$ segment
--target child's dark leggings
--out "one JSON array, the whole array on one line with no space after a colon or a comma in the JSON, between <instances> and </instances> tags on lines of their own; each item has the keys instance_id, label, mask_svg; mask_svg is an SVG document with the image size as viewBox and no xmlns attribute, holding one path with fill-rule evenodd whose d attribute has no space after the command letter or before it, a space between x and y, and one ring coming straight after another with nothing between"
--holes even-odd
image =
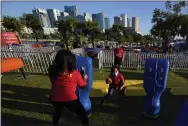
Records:
<instances>
[{"instance_id":1,"label":"child's dark leggings","mask_svg":"<svg viewBox=\"0 0 188 126\"><path fill-rule=\"evenodd\" d=\"M72 112L80 116L80 118L83 126L84 125L89 125L89 121L88 116L83 106L79 100L77 100L79 99L67 102L52 102L52 103L55 108L55 112L53 118L53 124L56 125L59 123L59 120L62 115L64 108L65 107L66 107Z\"/></svg>"},{"instance_id":2,"label":"child's dark leggings","mask_svg":"<svg viewBox=\"0 0 188 126\"><path fill-rule=\"evenodd\" d=\"M109 87L108 92L104 97L102 100L101 104L103 104L105 99L109 98L111 95L110 93L113 87L112 87L110 83ZM121 81L118 86L118 90L120 90L120 89L123 84ZM124 90L121 90L122 95L125 95L124 92L126 88L122 89ZM116 89L115 88L115 90L116 90Z\"/></svg>"}]
</instances>

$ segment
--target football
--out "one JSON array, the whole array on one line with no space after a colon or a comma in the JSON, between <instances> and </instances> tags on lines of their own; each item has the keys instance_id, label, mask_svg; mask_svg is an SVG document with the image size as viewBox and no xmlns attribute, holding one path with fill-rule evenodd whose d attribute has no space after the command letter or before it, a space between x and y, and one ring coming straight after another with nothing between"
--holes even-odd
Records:
<instances>
[{"instance_id":1,"label":"football","mask_svg":"<svg viewBox=\"0 0 188 126\"><path fill-rule=\"evenodd\" d=\"M109 78L106 78L106 84L111 84L112 82L111 78L107 77Z\"/></svg>"}]
</instances>

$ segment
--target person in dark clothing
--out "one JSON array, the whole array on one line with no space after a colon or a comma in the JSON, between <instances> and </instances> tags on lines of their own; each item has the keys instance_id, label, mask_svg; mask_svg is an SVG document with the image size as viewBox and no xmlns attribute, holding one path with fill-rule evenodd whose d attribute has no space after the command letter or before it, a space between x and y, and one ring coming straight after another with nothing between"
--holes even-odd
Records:
<instances>
[{"instance_id":1,"label":"person in dark clothing","mask_svg":"<svg viewBox=\"0 0 188 126\"><path fill-rule=\"evenodd\" d=\"M115 66L117 65L113 66L111 69L111 73L110 74L106 79L106 84L109 84L108 92L107 95L105 95L101 102L101 106L103 104L106 99L112 95L115 90L118 91L120 91L121 95L125 97L126 98L124 93L126 89L124 82L125 82L124 76L120 73L119 66Z\"/></svg>"},{"instance_id":2,"label":"person in dark clothing","mask_svg":"<svg viewBox=\"0 0 188 126\"><path fill-rule=\"evenodd\" d=\"M121 68L122 64L122 61L124 52L123 48L120 47L118 43L117 46L117 48L115 48L114 53L114 55L115 59L114 64L120 66Z\"/></svg>"},{"instance_id":3,"label":"person in dark clothing","mask_svg":"<svg viewBox=\"0 0 188 126\"><path fill-rule=\"evenodd\" d=\"M83 106L78 98L76 94L76 89L78 85L80 88L84 88L86 86L87 76L88 75L81 75L81 73L80 72L76 70L76 59L74 55L69 51L65 50L59 50L57 54L54 61L53 66L52 64L49 68L49 76L51 83L51 90L49 99L54 107L55 109L55 111L53 117L53 124L55 125L59 124L59 120L62 115L64 108L65 107L69 109L72 112L79 116L83 125L88 125L89 123L89 121L88 116Z\"/></svg>"}]
</instances>

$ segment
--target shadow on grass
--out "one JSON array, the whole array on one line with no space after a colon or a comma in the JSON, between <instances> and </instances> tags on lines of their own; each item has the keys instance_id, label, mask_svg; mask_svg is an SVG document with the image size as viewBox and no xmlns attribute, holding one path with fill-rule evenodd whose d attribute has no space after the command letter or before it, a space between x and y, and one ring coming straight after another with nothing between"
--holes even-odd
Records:
<instances>
[{"instance_id":1,"label":"shadow on grass","mask_svg":"<svg viewBox=\"0 0 188 126\"><path fill-rule=\"evenodd\" d=\"M169 90L171 89L166 89L161 98L161 115L159 119L155 120L148 120L142 117L143 110L145 97L143 96L132 96L128 97L128 100L120 99L110 99L103 104L105 105L101 106L95 103L101 98L92 98L94 112L108 113L114 115L118 115L118 120L117 118L118 125L141 125L148 126L167 125L174 125L178 114L180 109L186 98L186 96L174 96L169 93ZM109 105L113 103L115 107L113 107L113 105Z\"/></svg>"},{"instance_id":2,"label":"shadow on grass","mask_svg":"<svg viewBox=\"0 0 188 126\"><path fill-rule=\"evenodd\" d=\"M180 72L175 72L175 74L180 75L178 76L185 78L183 79L187 79L188 82L188 71L184 72L182 71L178 71Z\"/></svg>"},{"instance_id":3,"label":"shadow on grass","mask_svg":"<svg viewBox=\"0 0 188 126\"><path fill-rule=\"evenodd\" d=\"M33 118L30 118L22 116L9 114L2 113L1 126L23 126L25 125L30 126L34 125L36 126L40 126L49 124L49 122L47 121L38 120Z\"/></svg>"},{"instance_id":4,"label":"shadow on grass","mask_svg":"<svg viewBox=\"0 0 188 126\"><path fill-rule=\"evenodd\" d=\"M23 76L21 72L8 72L10 73L5 73L2 75L13 76L18 77L22 77ZM27 76L38 75L47 75L48 77L48 73L26 73L25 71L26 78Z\"/></svg>"},{"instance_id":5,"label":"shadow on grass","mask_svg":"<svg viewBox=\"0 0 188 126\"><path fill-rule=\"evenodd\" d=\"M185 96L173 96L169 94L168 90L162 95L161 102L161 118L157 120L147 120L142 117L143 108L144 102L144 97L140 96L136 96L128 97L128 100L122 99L108 99L103 106L99 105L101 98L91 98L92 104L93 114L90 118L91 126L106 125L111 125L115 126L124 125L145 125L149 126L160 125L174 125L176 117L178 114L178 112L185 99ZM4 84L1 84L2 95L2 99L1 103L2 109L4 108L12 110L12 109L20 111L35 112L39 114L46 114L51 116L53 113L53 106L49 103L47 95L49 94L49 89L34 88ZM22 125L30 124L30 122L37 125L38 124L43 125L51 123L50 120L44 121L43 120L25 117L20 113L16 113L12 112L6 113L6 110L2 114L2 118L6 124ZM80 123L79 119L75 119L69 111L66 108L64 114L64 119L71 124L76 125ZM94 89L97 93L103 93L98 89ZM115 116L115 119L110 116ZM43 118L45 117L40 117Z\"/></svg>"}]
</instances>

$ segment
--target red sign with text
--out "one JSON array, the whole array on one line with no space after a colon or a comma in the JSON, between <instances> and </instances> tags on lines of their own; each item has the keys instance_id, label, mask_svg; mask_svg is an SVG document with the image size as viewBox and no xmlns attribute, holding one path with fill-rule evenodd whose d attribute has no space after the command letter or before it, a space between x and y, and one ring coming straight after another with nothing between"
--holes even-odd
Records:
<instances>
[{"instance_id":1,"label":"red sign with text","mask_svg":"<svg viewBox=\"0 0 188 126\"><path fill-rule=\"evenodd\" d=\"M18 37L16 36L15 32L1 32L1 45L15 44L21 44Z\"/></svg>"}]
</instances>

